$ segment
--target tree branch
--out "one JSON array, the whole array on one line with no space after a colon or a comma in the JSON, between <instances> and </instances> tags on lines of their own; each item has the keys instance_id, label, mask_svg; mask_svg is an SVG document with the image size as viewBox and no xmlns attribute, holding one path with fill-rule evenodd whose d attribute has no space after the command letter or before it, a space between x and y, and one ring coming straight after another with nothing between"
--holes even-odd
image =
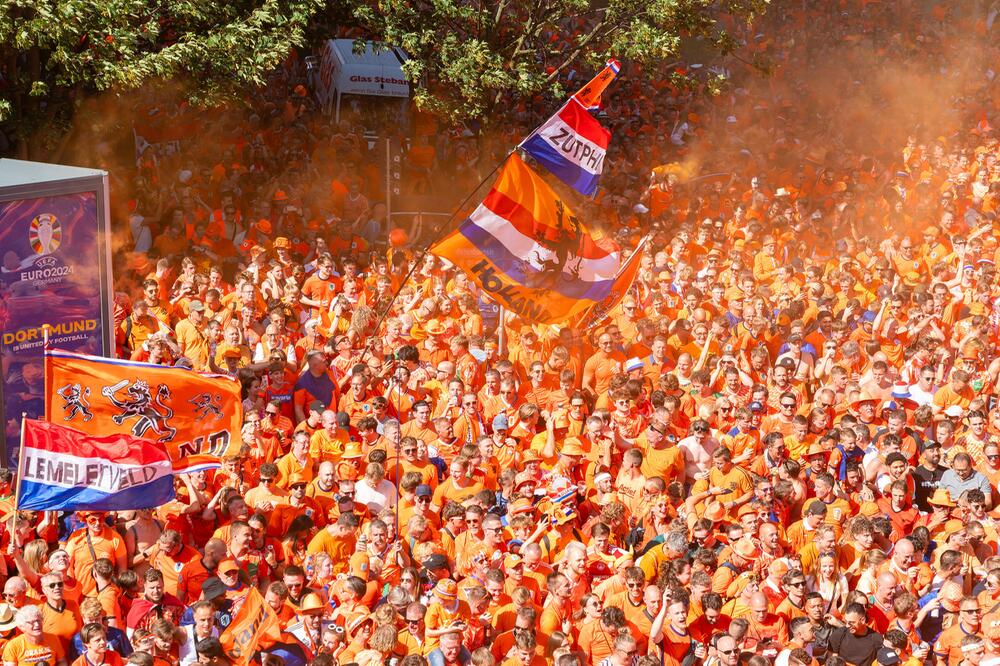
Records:
<instances>
[{"instance_id":1,"label":"tree branch","mask_svg":"<svg viewBox=\"0 0 1000 666\"><path fill-rule=\"evenodd\" d=\"M557 78L562 70L574 61L605 24L605 20L601 19L595 26L593 30L582 39L571 53L547 78L547 82L551 83Z\"/></svg>"}]
</instances>

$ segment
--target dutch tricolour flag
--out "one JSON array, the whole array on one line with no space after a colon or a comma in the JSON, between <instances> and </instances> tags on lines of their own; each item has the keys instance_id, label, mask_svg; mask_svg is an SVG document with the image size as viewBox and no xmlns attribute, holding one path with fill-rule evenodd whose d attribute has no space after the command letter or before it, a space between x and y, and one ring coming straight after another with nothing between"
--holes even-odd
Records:
<instances>
[{"instance_id":1,"label":"dutch tricolour flag","mask_svg":"<svg viewBox=\"0 0 1000 666\"><path fill-rule=\"evenodd\" d=\"M166 451L151 442L126 435L94 436L49 422L25 419L20 454L17 496L17 508L26 510L111 511L155 507L174 499L174 470Z\"/></svg>"},{"instance_id":2,"label":"dutch tricolour flag","mask_svg":"<svg viewBox=\"0 0 1000 666\"><path fill-rule=\"evenodd\" d=\"M573 97L556 113L523 142L522 149L564 182L584 195L591 196L596 192L611 134Z\"/></svg>"}]
</instances>

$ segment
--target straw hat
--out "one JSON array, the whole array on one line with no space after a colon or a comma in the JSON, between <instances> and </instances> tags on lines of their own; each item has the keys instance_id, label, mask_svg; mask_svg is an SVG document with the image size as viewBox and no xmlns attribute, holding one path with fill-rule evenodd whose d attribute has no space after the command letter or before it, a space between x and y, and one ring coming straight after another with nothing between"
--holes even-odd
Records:
<instances>
[{"instance_id":1,"label":"straw hat","mask_svg":"<svg viewBox=\"0 0 1000 666\"><path fill-rule=\"evenodd\" d=\"M346 444L343 455L342 453L341 459L355 459L364 457L363 456L360 442L350 441Z\"/></svg>"},{"instance_id":2,"label":"straw hat","mask_svg":"<svg viewBox=\"0 0 1000 666\"><path fill-rule=\"evenodd\" d=\"M754 559L760 556L760 552L756 545L753 542L746 539L738 539L732 546L732 551L739 556L745 559Z\"/></svg>"},{"instance_id":3,"label":"straw hat","mask_svg":"<svg viewBox=\"0 0 1000 666\"><path fill-rule=\"evenodd\" d=\"M713 500L708 503L705 509L703 517L715 522L719 522L725 518L726 513L722 504L717 501Z\"/></svg>"},{"instance_id":4,"label":"straw hat","mask_svg":"<svg viewBox=\"0 0 1000 666\"><path fill-rule=\"evenodd\" d=\"M0 633L5 633L16 628L15 613L14 609L9 603L2 603L0 606Z\"/></svg>"},{"instance_id":5,"label":"straw hat","mask_svg":"<svg viewBox=\"0 0 1000 666\"><path fill-rule=\"evenodd\" d=\"M958 505L951 499L949 491L943 488L937 488L931 497L927 501L929 504L946 507L954 507Z\"/></svg>"},{"instance_id":6,"label":"straw hat","mask_svg":"<svg viewBox=\"0 0 1000 666\"><path fill-rule=\"evenodd\" d=\"M586 454L582 447L579 438L575 437L570 437L565 439L559 454L570 456L582 456Z\"/></svg>"},{"instance_id":7,"label":"straw hat","mask_svg":"<svg viewBox=\"0 0 1000 666\"><path fill-rule=\"evenodd\" d=\"M859 393L856 399L851 402L849 406L851 410L856 411L863 402L871 402L878 403L878 399L872 395L868 390L864 390Z\"/></svg>"},{"instance_id":8,"label":"straw hat","mask_svg":"<svg viewBox=\"0 0 1000 666\"><path fill-rule=\"evenodd\" d=\"M303 599L299 609L299 613L321 613L325 611L326 607L321 597L315 593L307 593Z\"/></svg>"},{"instance_id":9,"label":"straw hat","mask_svg":"<svg viewBox=\"0 0 1000 666\"><path fill-rule=\"evenodd\" d=\"M426 322L424 326L425 332L429 335L437 336L442 335L446 332L446 328L438 319L431 319Z\"/></svg>"},{"instance_id":10,"label":"straw hat","mask_svg":"<svg viewBox=\"0 0 1000 666\"><path fill-rule=\"evenodd\" d=\"M433 590L433 594L440 599L447 602L453 601L457 596L457 586L454 580L445 577L437 582Z\"/></svg>"},{"instance_id":11,"label":"straw hat","mask_svg":"<svg viewBox=\"0 0 1000 666\"><path fill-rule=\"evenodd\" d=\"M829 452L825 449L818 443L814 443L810 445L805 457L810 457L816 455L828 456Z\"/></svg>"}]
</instances>

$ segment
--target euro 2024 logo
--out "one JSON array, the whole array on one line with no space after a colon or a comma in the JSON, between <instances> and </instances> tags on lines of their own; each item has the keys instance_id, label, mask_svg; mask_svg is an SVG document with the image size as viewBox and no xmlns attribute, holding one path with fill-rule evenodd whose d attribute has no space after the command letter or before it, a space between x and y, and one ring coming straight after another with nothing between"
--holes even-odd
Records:
<instances>
[{"instance_id":1,"label":"euro 2024 logo","mask_svg":"<svg viewBox=\"0 0 1000 666\"><path fill-rule=\"evenodd\" d=\"M29 244L36 255L43 256L53 253L60 247L62 240L62 230L60 222L56 216L49 213L42 213L32 219L29 229Z\"/></svg>"}]
</instances>

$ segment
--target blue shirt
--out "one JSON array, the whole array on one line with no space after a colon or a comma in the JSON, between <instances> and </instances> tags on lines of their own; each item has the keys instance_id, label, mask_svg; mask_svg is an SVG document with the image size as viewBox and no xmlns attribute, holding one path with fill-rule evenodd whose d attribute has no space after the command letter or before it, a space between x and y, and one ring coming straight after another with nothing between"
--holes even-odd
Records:
<instances>
[{"instance_id":1,"label":"blue shirt","mask_svg":"<svg viewBox=\"0 0 1000 666\"><path fill-rule=\"evenodd\" d=\"M133 649L124 631L114 627L105 627L106 631L108 648L119 654L123 659L127 659L133 652ZM80 633L77 633L73 638L69 650L68 661L72 661L79 657L85 650Z\"/></svg>"}]
</instances>

